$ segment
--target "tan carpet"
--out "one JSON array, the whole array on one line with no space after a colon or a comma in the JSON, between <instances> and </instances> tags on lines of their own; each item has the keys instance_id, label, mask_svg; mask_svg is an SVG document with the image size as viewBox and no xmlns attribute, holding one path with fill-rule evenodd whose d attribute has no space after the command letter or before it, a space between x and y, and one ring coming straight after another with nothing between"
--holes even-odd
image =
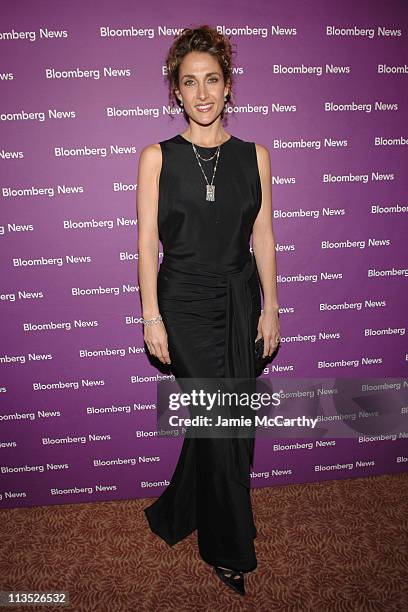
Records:
<instances>
[{"instance_id":1,"label":"tan carpet","mask_svg":"<svg viewBox=\"0 0 408 612\"><path fill-rule=\"evenodd\" d=\"M150 532L142 510L151 499L1 510L0 590L68 590L72 604L68 607L44 607L40 609L108 612L131 611L217 611L244 610L260 612L281 611L347 612L364 611L408 611L408 474L256 489L251 492L258 535L255 541L259 568L246 577L247 595L243 599L222 584L209 566L202 561L197 552L196 533L171 548ZM41 608L19 607L23 611Z\"/></svg>"}]
</instances>

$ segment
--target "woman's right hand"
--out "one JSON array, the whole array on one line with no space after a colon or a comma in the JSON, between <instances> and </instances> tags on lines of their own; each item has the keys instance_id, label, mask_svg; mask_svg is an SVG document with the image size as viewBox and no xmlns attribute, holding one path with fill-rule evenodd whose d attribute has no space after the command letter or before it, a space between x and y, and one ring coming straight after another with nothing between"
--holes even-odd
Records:
<instances>
[{"instance_id":1,"label":"woman's right hand","mask_svg":"<svg viewBox=\"0 0 408 612\"><path fill-rule=\"evenodd\" d=\"M171 362L168 349L168 339L166 330L163 321L158 322L144 327L144 339L148 347L149 353L159 359L163 364L170 364Z\"/></svg>"}]
</instances>

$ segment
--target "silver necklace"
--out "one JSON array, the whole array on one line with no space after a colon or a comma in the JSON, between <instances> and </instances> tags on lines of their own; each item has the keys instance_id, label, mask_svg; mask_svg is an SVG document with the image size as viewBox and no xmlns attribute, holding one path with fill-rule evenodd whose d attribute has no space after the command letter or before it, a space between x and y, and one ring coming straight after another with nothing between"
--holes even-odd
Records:
<instances>
[{"instance_id":1,"label":"silver necklace","mask_svg":"<svg viewBox=\"0 0 408 612\"><path fill-rule=\"evenodd\" d=\"M193 142L192 146L197 160L205 179L206 183L206 201L215 202L215 190L214 179L217 168L220 151L220 145L218 145L216 152L209 158L205 158L201 157L196 148ZM216 160L215 164L212 178L210 183L209 183L206 175L201 164L200 159L204 161L209 161L215 158L216 156Z\"/></svg>"},{"instance_id":2,"label":"silver necklace","mask_svg":"<svg viewBox=\"0 0 408 612\"><path fill-rule=\"evenodd\" d=\"M197 156L203 161L209 161L213 159L217 154L218 148L216 151L211 157L207 158L202 157L195 147L195 145L193 145L194 148ZM220 145L217 147L220 148Z\"/></svg>"}]
</instances>

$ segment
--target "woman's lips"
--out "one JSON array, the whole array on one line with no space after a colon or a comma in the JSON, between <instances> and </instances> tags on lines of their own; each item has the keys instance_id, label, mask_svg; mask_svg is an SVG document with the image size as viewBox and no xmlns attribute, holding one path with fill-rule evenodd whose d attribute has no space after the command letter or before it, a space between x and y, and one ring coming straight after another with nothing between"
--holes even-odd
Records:
<instances>
[{"instance_id":1,"label":"woman's lips","mask_svg":"<svg viewBox=\"0 0 408 612\"><path fill-rule=\"evenodd\" d=\"M213 104L211 103L207 105L200 105L196 106L197 110L200 112L209 112L207 111L211 110Z\"/></svg>"}]
</instances>

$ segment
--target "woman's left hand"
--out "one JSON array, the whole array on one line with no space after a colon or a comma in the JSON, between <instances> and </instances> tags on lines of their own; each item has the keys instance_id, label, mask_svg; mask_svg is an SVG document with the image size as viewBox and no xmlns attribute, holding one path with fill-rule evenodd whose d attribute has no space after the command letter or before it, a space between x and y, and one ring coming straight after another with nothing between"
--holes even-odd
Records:
<instances>
[{"instance_id":1,"label":"woman's left hand","mask_svg":"<svg viewBox=\"0 0 408 612\"><path fill-rule=\"evenodd\" d=\"M280 335L279 314L277 309L273 311L263 311L259 319L258 326L258 333L256 340L263 336L264 342L264 348L263 357L271 356L280 342Z\"/></svg>"}]
</instances>

